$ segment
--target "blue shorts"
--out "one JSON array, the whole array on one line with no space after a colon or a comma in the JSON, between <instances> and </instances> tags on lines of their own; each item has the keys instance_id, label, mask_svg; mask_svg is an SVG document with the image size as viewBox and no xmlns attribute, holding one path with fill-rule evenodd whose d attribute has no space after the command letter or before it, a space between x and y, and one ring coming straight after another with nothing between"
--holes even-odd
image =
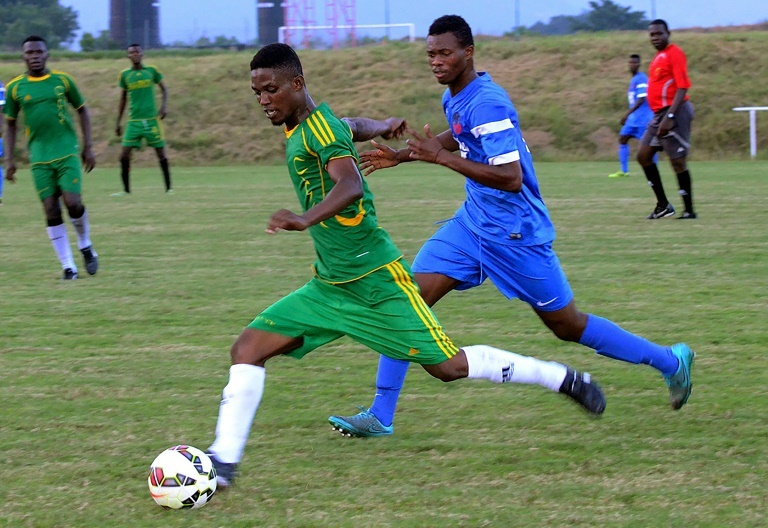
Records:
<instances>
[{"instance_id":1,"label":"blue shorts","mask_svg":"<svg viewBox=\"0 0 768 528\"><path fill-rule=\"evenodd\" d=\"M645 126L635 126L627 124L622 126L620 132L620 136L626 136L633 137L637 139L641 139L647 127Z\"/></svg>"},{"instance_id":2,"label":"blue shorts","mask_svg":"<svg viewBox=\"0 0 768 528\"><path fill-rule=\"evenodd\" d=\"M457 219L452 219L442 226L420 249L412 265L413 273L436 273L450 277L460 282L457 290L465 290L481 285L487 277L502 294L509 298L518 298L540 311L555 311L566 307L573 298L573 293L556 255L552 248L551 243L531 246L503 245L479 237Z\"/></svg>"}]
</instances>

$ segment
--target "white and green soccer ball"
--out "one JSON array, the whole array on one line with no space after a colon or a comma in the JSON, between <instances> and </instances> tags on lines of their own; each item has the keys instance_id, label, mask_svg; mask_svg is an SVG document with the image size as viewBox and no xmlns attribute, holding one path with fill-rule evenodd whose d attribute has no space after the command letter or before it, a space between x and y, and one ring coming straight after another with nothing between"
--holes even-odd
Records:
<instances>
[{"instance_id":1,"label":"white and green soccer ball","mask_svg":"<svg viewBox=\"0 0 768 528\"><path fill-rule=\"evenodd\" d=\"M151 466L148 481L149 490L152 497L157 504L165 508L175 509L190 508L198 508L206 504L214 494L217 486L215 469L209 457L202 451L192 446L178 445L165 450L156 457Z\"/></svg>"}]
</instances>

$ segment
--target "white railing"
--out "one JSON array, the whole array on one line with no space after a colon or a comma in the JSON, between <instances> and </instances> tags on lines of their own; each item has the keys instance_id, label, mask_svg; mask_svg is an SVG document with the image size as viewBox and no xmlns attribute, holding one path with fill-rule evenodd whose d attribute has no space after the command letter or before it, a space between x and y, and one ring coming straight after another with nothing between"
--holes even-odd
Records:
<instances>
[{"instance_id":1,"label":"white railing","mask_svg":"<svg viewBox=\"0 0 768 528\"><path fill-rule=\"evenodd\" d=\"M753 106L749 107L737 107L733 108L733 111L749 111L750 129L750 154L752 158L755 158L757 154L757 146L756 123L756 111L764 111L768 110L768 106Z\"/></svg>"},{"instance_id":2,"label":"white railing","mask_svg":"<svg viewBox=\"0 0 768 528\"><path fill-rule=\"evenodd\" d=\"M409 35L409 42L415 42L415 24L411 23L398 23L396 24L373 24L351 25L308 25L280 26L278 29L278 40L281 44L285 42L285 32L299 30L324 30L347 29L376 29L399 28L407 28Z\"/></svg>"}]
</instances>

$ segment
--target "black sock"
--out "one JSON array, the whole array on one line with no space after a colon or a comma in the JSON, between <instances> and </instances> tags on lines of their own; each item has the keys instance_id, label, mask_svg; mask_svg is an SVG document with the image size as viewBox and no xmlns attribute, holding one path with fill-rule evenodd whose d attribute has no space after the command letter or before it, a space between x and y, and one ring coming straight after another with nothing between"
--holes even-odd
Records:
<instances>
[{"instance_id":1,"label":"black sock","mask_svg":"<svg viewBox=\"0 0 768 528\"><path fill-rule=\"evenodd\" d=\"M120 159L121 166L121 176L123 184L124 190L126 193L130 193L129 172L130 174L130 159Z\"/></svg>"},{"instance_id":2,"label":"black sock","mask_svg":"<svg viewBox=\"0 0 768 528\"><path fill-rule=\"evenodd\" d=\"M171 181L168 161L167 158L164 158L159 161L162 171L164 179L166 191L171 190Z\"/></svg>"},{"instance_id":3,"label":"black sock","mask_svg":"<svg viewBox=\"0 0 768 528\"><path fill-rule=\"evenodd\" d=\"M664 207L670 203L669 202L665 194L658 169L657 165L655 163L642 168L657 198L657 206Z\"/></svg>"},{"instance_id":4,"label":"black sock","mask_svg":"<svg viewBox=\"0 0 768 528\"><path fill-rule=\"evenodd\" d=\"M687 170L677 174L680 192L683 200L686 211L692 214L694 213L692 202L692 186L690 172Z\"/></svg>"}]
</instances>

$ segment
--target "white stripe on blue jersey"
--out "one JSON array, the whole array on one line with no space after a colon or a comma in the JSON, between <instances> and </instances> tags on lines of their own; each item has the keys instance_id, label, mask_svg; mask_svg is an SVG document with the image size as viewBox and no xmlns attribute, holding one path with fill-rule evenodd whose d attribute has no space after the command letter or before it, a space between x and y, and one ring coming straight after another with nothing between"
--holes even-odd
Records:
<instances>
[{"instance_id":1,"label":"white stripe on blue jersey","mask_svg":"<svg viewBox=\"0 0 768 528\"><path fill-rule=\"evenodd\" d=\"M513 124L508 117L506 119L479 125L471 129L471 133L477 138L481 136L515 128Z\"/></svg>"}]
</instances>

